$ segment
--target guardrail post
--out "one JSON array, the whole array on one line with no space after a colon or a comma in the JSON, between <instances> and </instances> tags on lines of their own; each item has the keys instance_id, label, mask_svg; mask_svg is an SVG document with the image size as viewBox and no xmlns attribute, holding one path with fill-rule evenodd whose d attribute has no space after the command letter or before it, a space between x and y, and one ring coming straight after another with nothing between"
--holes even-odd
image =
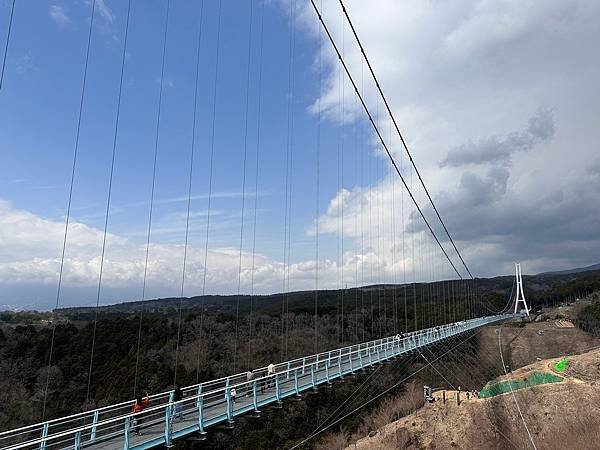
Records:
<instances>
[{"instance_id":1,"label":"guardrail post","mask_svg":"<svg viewBox=\"0 0 600 450\"><path fill-rule=\"evenodd\" d=\"M387 361L388 358L388 353L387 355L388 347L388 341L386 338L384 345L384 356Z\"/></svg>"},{"instance_id":2,"label":"guardrail post","mask_svg":"<svg viewBox=\"0 0 600 450\"><path fill-rule=\"evenodd\" d=\"M329 366L329 365L327 362L325 366L326 377L327 383L330 384Z\"/></svg>"},{"instance_id":3,"label":"guardrail post","mask_svg":"<svg viewBox=\"0 0 600 450\"><path fill-rule=\"evenodd\" d=\"M338 370L340 379L343 378L342 363L342 351L340 348L338 356Z\"/></svg>"},{"instance_id":4,"label":"guardrail post","mask_svg":"<svg viewBox=\"0 0 600 450\"><path fill-rule=\"evenodd\" d=\"M123 448L124 450L128 450L129 449L130 431L130 418L126 417L125 421L124 436L124 443Z\"/></svg>"},{"instance_id":5,"label":"guardrail post","mask_svg":"<svg viewBox=\"0 0 600 450\"><path fill-rule=\"evenodd\" d=\"M96 439L97 425L99 417L99 411L97 410L94 411L93 421L93 425L91 431L90 437L90 441L94 441Z\"/></svg>"},{"instance_id":6,"label":"guardrail post","mask_svg":"<svg viewBox=\"0 0 600 450\"><path fill-rule=\"evenodd\" d=\"M48 435L48 429L49 425L46 421L43 426L40 445L40 450L45 450L46 446L46 439L45 439Z\"/></svg>"},{"instance_id":7,"label":"guardrail post","mask_svg":"<svg viewBox=\"0 0 600 450\"><path fill-rule=\"evenodd\" d=\"M296 396L300 396L298 380L298 371L297 367L294 371L294 382L296 394Z\"/></svg>"},{"instance_id":8,"label":"guardrail post","mask_svg":"<svg viewBox=\"0 0 600 450\"><path fill-rule=\"evenodd\" d=\"M349 364L350 372L353 373L354 373L354 371L352 361L352 351L350 348L349 357Z\"/></svg>"},{"instance_id":9,"label":"guardrail post","mask_svg":"<svg viewBox=\"0 0 600 450\"><path fill-rule=\"evenodd\" d=\"M81 432L77 432L75 433L74 446L74 450L80 450L81 448Z\"/></svg>"},{"instance_id":10,"label":"guardrail post","mask_svg":"<svg viewBox=\"0 0 600 450\"><path fill-rule=\"evenodd\" d=\"M172 416L171 411L172 407L171 402L172 395L170 395L169 402L165 409L165 426L164 430L165 442L165 447L171 447L172 435Z\"/></svg>"},{"instance_id":11,"label":"guardrail post","mask_svg":"<svg viewBox=\"0 0 600 450\"><path fill-rule=\"evenodd\" d=\"M311 365L311 384L314 391L316 388L317 383L316 376L316 372L315 365Z\"/></svg>"},{"instance_id":12,"label":"guardrail post","mask_svg":"<svg viewBox=\"0 0 600 450\"><path fill-rule=\"evenodd\" d=\"M302 375L306 374L305 373L306 359L306 358L305 356L302 360Z\"/></svg>"},{"instance_id":13,"label":"guardrail post","mask_svg":"<svg viewBox=\"0 0 600 450\"><path fill-rule=\"evenodd\" d=\"M254 379L252 388L253 390L253 401L254 413L257 414L259 413L258 407L257 392L257 381L255 380Z\"/></svg>"},{"instance_id":14,"label":"guardrail post","mask_svg":"<svg viewBox=\"0 0 600 450\"><path fill-rule=\"evenodd\" d=\"M371 347L367 344L368 357L369 361L369 366L372 366L373 363L372 358L372 354Z\"/></svg>"},{"instance_id":15,"label":"guardrail post","mask_svg":"<svg viewBox=\"0 0 600 450\"><path fill-rule=\"evenodd\" d=\"M286 381L288 381L290 377L291 366L291 362L288 361L287 366L286 377Z\"/></svg>"},{"instance_id":16,"label":"guardrail post","mask_svg":"<svg viewBox=\"0 0 600 450\"><path fill-rule=\"evenodd\" d=\"M329 351L328 354L327 365L330 366L331 364L331 351Z\"/></svg>"},{"instance_id":17,"label":"guardrail post","mask_svg":"<svg viewBox=\"0 0 600 450\"><path fill-rule=\"evenodd\" d=\"M315 366L317 367L315 367L318 372L319 366L319 354L317 354L316 357Z\"/></svg>"},{"instance_id":18,"label":"guardrail post","mask_svg":"<svg viewBox=\"0 0 600 450\"><path fill-rule=\"evenodd\" d=\"M206 434L203 423L204 419L203 415L204 411L204 407L203 403L204 403L202 392L202 385L200 384L198 388L197 409L198 407L198 422L199 432L201 435Z\"/></svg>"},{"instance_id":19,"label":"guardrail post","mask_svg":"<svg viewBox=\"0 0 600 450\"><path fill-rule=\"evenodd\" d=\"M226 413L229 424L233 423L233 417L232 410L233 406L232 405L231 390L228 385L225 391L226 403ZM227 382L229 382L229 379L227 379Z\"/></svg>"},{"instance_id":20,"label":"guardrail post","mask_svg":"<svg viewBox=\"0 0 600 450\"><path fill-rule=\"evenodd\" d=\"M275 389L276 399L278 403L281 403L281 394L280 389L279 374L275 374Z\"/></svg>"},{"instance_id":21,"label":"guardrail post","mask_svg":"<svg viewBox=\"0 0 600 450\"><path fill-rule=\"evenodd\" d=\"M358 348L359 362L360 368L362 371L363 367L362 353L360 344L359 344Z\"/></svg>"}]
</instances>

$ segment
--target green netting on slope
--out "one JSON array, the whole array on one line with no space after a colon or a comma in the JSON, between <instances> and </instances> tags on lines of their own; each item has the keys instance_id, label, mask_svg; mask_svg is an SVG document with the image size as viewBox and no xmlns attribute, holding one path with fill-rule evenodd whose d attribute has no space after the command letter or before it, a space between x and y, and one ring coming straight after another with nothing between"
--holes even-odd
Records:
<instances>
[{"instance_id":1,"label":"green netting on slope","mask_svg":"<svg viewBox=\"0 0 600 450\"><path fill-rule=\"evenodd\" d=\"M512 390L516 390L538 385L550 383L554 383L563 381L563 378L546 372L535 372L524 380L515 381L511 380ZM508 381L504 381L486 385L480 392L480 398L488 398L510 392L511 388Z\"/></svg>"},{"instance_id":2,"label":"green netting on slope","mask_svg":"<svg viewBox=\"0 0 600 450\"><path fill-rule=\"evenodd\" d=\"M565 357L566 358L561 359L554 367L557 372L563 372L566 370L567 366L569 363L569 359Z\"/></svg>"}]
</instances>

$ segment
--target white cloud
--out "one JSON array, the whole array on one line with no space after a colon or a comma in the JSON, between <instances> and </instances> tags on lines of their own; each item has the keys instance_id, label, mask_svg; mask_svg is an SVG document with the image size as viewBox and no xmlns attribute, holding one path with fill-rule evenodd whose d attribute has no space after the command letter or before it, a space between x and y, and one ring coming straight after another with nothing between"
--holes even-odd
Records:
<instances>
[{"instance_id":1,"label":"white cloud","mask_svg":"<svg viewBox=\"0 0 600 450\"><path fill-rule=\"evenodd\" d=\"M592 1L512 1L465 0L452 3L381 0L374 9L368 1L350 0L344 1L421 174L474 273L487 276L510 271L512 261L521 259L527 272L595 263L600 253L598 183L596 167L600 132L595 119L600 116L600 92L597 88L600 66L595 47L589 43L600 41L600 3ZM337 194L320 220L321 231L345 235L349 240L355 237L352 217L361 203L382 208L384 217L390 218L389 181L389 177L371 187L348 188ZM345 59L356 81L361 79L361 57L349 27L342 31L342 12L337 2L324 2L323 16L339 47L345 47ZM326 118L337 121L340 102L337 61L324 34L325 78L320 104L331 112ZM388 121L380 104L377 117L376 91L365 64L364 96L381 129L387 130ZM316 40L319 23L309 4L302 9L302 29ZM396 137L389 145L399 162L409 165ZM423 222L414 215L407 223L411 230L424 230ZM353 109L353 90L346 88L345 108ZM343 231L338 221L342 202L345 216ZM416 187L416 197L422 206L426 195ZM432 208L423 207L428 218L435 223ZM381 189L387 198L376 197ZM379 144L373 135L372 147Z\"/></svg>"},{"instance_id":2,"label":"white cloud","mask_svg":"<svg viewBox=\"0 0 600 450\"><path fill-rule=\"evenodd\" d=\"M53 19L55 23L61 27L67 26L71 21L67 15L63 7L55 4L52 4L49 9L49 16Z\"/></svg>"},{"instance_id":3,"label":"white cloud","mask_svg":"<svg viewBox=\"0 0 600 450\"><path fill-rule=\"evenodd\" d=\"M63 221L45 219L29 212L13 208L8 202L0 200L0 283L6 296L0 296L0 303L14 304L14 299L8 294L19 286L44 286L49 293L57 284L64 227ZM101 303L109 303L116 300L130 300L137 299L141 290L144 266L145 246L133 242L118 235L108 234L103 276L103 290L109 289L113 294L108 298L102 296ZM78 304L87 303L94 296L99 274L103 231L72 221L69 228L63 280L65 288L87 289L86 297L79 299ZM288 269L282 263L257 252L254 256L254 287L256 293L270 293L282 291L284 271L289 269L289 290L314 288L316 264L314 260L299 261L290 265ZM178 295L182 276L183 246L153 243L150 248L148 270L148 298L165 293L172 296ZM208 252L206 293L236 294L239 265L239 248L225 247L211 247ZM202 292L204 269L204 248L189 246L186 273L186 295L196 295ZM338 276L342 271L335 262L325 259L319 262L320 288L335 288L338 284ZM243 292L250 292L252 273L252 253L244 250L242 254L241 288ZM344 259L344 282L354 286L358 260L349 252ZM46 304L50 294L38 299L39 304ZM365 259L374 257L366 254Z\"/></svg>"},{"instance_id":4,"label":"white cloud","mask_svg":"<svg viewBox=\"0 0 600 450\"><path fill-rule=\"evenodd\" d=\"M101 16L103 17L108 24L112 24L114 22L115 18L113 11L109 8L105 1L106 0L95 0L96 2L96 7Z\"/></svg>"},{"instance_id":5,"label":"white cloud","mask_svg":"<svg viewBox=\"0 0 600 450\"><path fill-rule=\"evenodd\" d=\"M568 2L553 0L542 2L531 0L505 0L501 1L485 0L479 0L472 4L466 16L455 29L445 36L443 43L443 48L449 55L463 59L473 55L478 52L488 51L496 46L507 45L515 45L515 41L527 35L549 26L556 26L567 12L569 7Z\"/></svg>"}]
</instances>

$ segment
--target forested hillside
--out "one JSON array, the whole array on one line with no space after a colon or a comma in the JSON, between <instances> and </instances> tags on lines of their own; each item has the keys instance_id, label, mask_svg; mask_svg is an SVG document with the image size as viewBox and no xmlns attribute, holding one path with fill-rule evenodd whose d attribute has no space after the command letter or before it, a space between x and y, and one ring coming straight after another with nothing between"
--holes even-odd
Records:
<instances>
[{"instance_id":1,"label":"forested hillside","mask_svg":"<svg viewBox=\"0 0 600 450\"><path fill-rule=\"evenodd\" d=\"M46 381L49 380L46 419L133 398L138 360L137 383L139 391L158 392L172 387L178 328L181 323L180 355L177 379L184 386L231 373L236 333L236 309L238 317L238 368L257 368L278 361L313 353L315 349L315 292L303 292L239 299L235 296L156 300L103 307L96 311L88 307L45 312L0 313L0 429L4 430L41 420ZM316 344L319 351L363 341L404 330L427 327L461 318L466 314L479 315L501 310L507 303L514 282L510 277L477 280L477 296L484 302L475 301L475 292L459 281L399 286L377 286L339 291L322 291L317 293ZM570 299L600 286L600 277L589 274L525 279L526 294L534 305ZM293 414L286 418L274 416L273 420L287 422L276 427L261 423L261 434L251 439L279 439L281 444L317 425L309 420L299 425ZM356 383L360 383L360 377L326 395L321 394L312 398L316 418L327 412ZM386 372L381 371L373 383L386 387ZM52 363L48 369L49 352L53 329L55 330ZM305 405L287 406L301 414ZM93 360L91 354L94 326L96 330ZM90 361L93 365L87 395ZM417 359L412 365L424 364Z\"/></svg>"}]
</instances>

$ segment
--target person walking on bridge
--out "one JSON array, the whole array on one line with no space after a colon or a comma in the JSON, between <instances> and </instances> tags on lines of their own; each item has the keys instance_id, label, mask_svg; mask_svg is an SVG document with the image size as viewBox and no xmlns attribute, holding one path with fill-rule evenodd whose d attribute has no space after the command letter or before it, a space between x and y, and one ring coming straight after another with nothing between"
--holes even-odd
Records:
<instances>
[{"instance_id":1,"label":"person walking on bridge","mask_svg":"<svg viewBox=\"0 0 600 450\"><path fill-rule=\"evenodd\" d=\"M253 390L253 386L252 382L254 377L254 373L250 370L249 369L246 373L246 379L247 383L246 388L246 395L248 398L251 394Z\"/></svg>"},{"instance_id":2,"label":"person walking on bridge","mask_svg":"<svg viewBox=\"0 0 600 450\"><path fill-rule=\"evenodd\" d=\"M272 363L270 363L267 368L267 376L269 377L267 383L267 388L271 386L274 382L275 369L275 365Z\"/></svg>"},{"instance_id":3,"label":"person walking on bridge","mask_svg":"<svg viewBox=\"0 0 600 450\"><path fill-rule=\"evenodd\" d=\"M143 399L141 395L138 395L135 402L133 406L133 413L137 414L133 419L133 432L138 435L142 434L141 433L140 427L142 423L142 415L136 413L141 413L145 407L149 405L150 402L148 392Z\"/></svg>"},{"instance_id":4,"label":"person walking on bridge","mask_svg":"<svg viewBox=\"0 0 600 450\"><path fill-rule=\"evenodd\" d=\"M183 399L183 393L180 386L178 384L173 392L173 400L174 404L173 413L173 420L179 419L179 421L183 421L183 406L181 402Z\"/></svg>"}]
</instances>

